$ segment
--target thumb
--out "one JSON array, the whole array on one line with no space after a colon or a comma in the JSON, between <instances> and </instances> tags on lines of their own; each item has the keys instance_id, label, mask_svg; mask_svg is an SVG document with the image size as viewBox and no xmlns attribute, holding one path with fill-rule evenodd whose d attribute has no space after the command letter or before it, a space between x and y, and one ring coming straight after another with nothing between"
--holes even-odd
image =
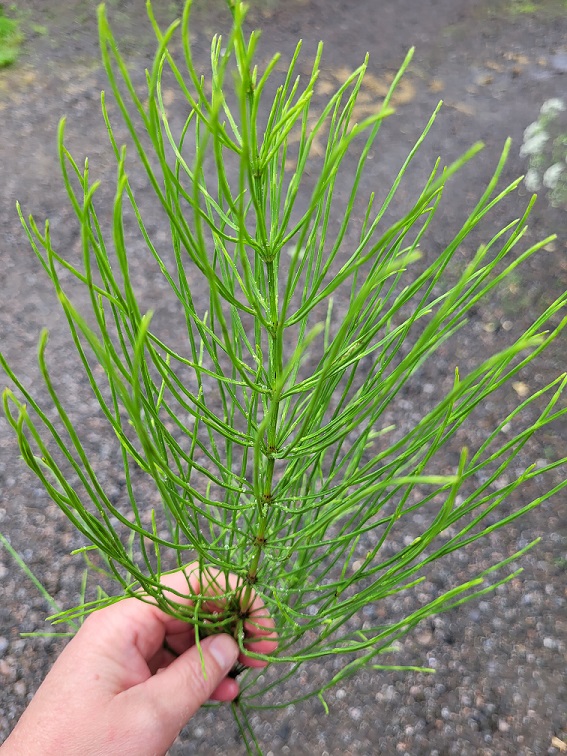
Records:
<instances>
[{"instance_id":1,"label":"thumb","mask_svg":"<svg viewBox=\"0 0 567 756\"><path fill-rule=\"evenodd\" d=\"M231 636L223 634L206 637L200 644L201 654L197 647L193 646L178 657L167 667L141 684L126 692L132 694L134 704L137 710L147 722L159 722L160 739L164 747L168 748L186 723L211 696L213 692L230 671L237 659L239 652L238 646ZM144 717L144 711L150 716Z\"/></svg>"}]
</instances>

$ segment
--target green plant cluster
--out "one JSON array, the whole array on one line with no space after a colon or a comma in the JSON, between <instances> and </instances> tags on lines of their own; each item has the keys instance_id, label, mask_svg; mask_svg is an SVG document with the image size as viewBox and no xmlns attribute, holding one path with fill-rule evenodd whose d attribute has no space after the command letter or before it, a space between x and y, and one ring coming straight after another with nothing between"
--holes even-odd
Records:
<instances>
[{"instance_id":1,"label":"green plant cluster","mask_svg":"<svg viewBox=\"0 0 567 756\"><path fill-rule=\"evenodd\" d=\"M0 68L8 66L12 64L17 60L23 39L23 35L20 29L20 25L18 21L5 15L4 5L0 3Z\"/></svg>"},{"instance_id":2,"label":"green plant cluster","mask_svg":"<svg viewBox=\"0 0 567 756\"><path fill-rule=\"evenodd\" d=\"M555 16L558 14L563 14L567 8L567 0L509 0L507 7L508 11L511 15L530 14L534 14L541 13L547 15Z\"/></svg>"},{"instance_id":3,"label":"green plant cluster","mask_svg":"<svg viewBox=\"0 0 567 756\"><path fill-rule=\"evenodd\" d=\"M391 222L399 190L434 122L437 108L388 190L362 198L361 182L396 88L411 59L411 51L374 116L357 123L353 117L367 66L366 60L319 109L314 96L322 55L321 45L307 77L297 76L301 43L282 73L280 55L274 55L261 71L256 62L258 32L247 33L243 3L229 2L234 25L227 39L213 38L207 78L194 60L190 43L191 2L187 2L182 20L162 31L147 4L158 48L147 78L147 91L138 93L101 6L99 13L101 50L113 97L169 233L168 245L153 240L127 172L128 156L120 144L103 94L102 109L118 170L111 224L104 226L87 161L79 166L65 146L63 121L59 133L59 155L65 184L81 230L82 261L75 264L53 246L50 226L19 213L31 245L56 291L90 388L114 438L125 482L125 495L117 502L105 490L49 370L47 332L41 335L38 360L52 406L44 409L0 354L12 386L4 391L4 409L26 462L77 529L119 589L117 597L103 593L55 616L58 622L77 622L87 613L127 595L150 600L204 632L231 628L242 648L245 640L239 613L257 593L274 617L280 642L276 653L256 656L274 662L275 676L251 669L241 677L241 697L232 710L250 749L259 748L249 721L249 710L275 706L268 697L305 663L331 657L340 661L323 684L304 690L296 701L324 691L362 668L401 669L380 658L423 619L484 594L519 574L506 568L534 543L423 603L418 588L435 562L474 544L565 488L567 481L546 485L564 458L537 465L524 460L532 436L566 415L560 401L567 377L560 375L497 418L482 440L467 450L458 441L488 398L498 395L564 331L566 294L550 305L523 334L464 372L455 364L453 382L414 418L404 419L399 403L403 392L420 380L420 371L466 324L468 314L554 237L522 249L533 198L522 216L487 238L458 272L453 258L472 233L481 234L489 215L522 181L498 188L509 146L507 142L489 185L444 249L429 259L421 251L452 176L481 149L479 144L446 168L437 160L410 207ZM176 344L170 344L137 292L124 215L132 219L184 325ZM225 574L226 612L200 612L204 598L188 591L192 609L166 590L167 573L194 562ZM401 594L413 597L414 607L399 618L362 624L362 609ZM174 81L187 109L183 124L170 120L164 96L164 78ZM91 310L83 312L73 303L72 282L88 292ZM143 509L138 489L140 478L153 489L151 509ZM181 62L170 51L171 40L180 33ZM446 469L446 451L458 451L453 469ZM421 532L408 538L418 515ZM315 142L324 144L322 155L312 153Z\"/></svg>"}]
</instances>

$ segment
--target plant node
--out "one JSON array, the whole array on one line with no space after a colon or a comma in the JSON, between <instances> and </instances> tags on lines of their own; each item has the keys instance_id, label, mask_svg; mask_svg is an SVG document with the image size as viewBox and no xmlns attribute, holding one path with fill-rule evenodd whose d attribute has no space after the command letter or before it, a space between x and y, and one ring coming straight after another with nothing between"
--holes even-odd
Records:
<instances>
[{"instance_id":1,"label":"plant node","mask_svg":"<svg viewBox=\"0 0 567 756\"><path fill-rule=\"evenodd\" d=\"M255 585L258 579L256 574L247 574L245 578L245 583L248 585ZM242 618L242 611L240 611L239 614L240 618ZM246 616L248 616L247 613Z\"/></svg>"}]
</instances>

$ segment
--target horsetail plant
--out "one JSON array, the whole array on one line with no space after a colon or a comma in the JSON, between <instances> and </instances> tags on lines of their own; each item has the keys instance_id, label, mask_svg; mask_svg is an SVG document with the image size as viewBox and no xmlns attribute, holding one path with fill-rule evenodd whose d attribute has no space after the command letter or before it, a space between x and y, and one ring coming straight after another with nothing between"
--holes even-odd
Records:
<instances>
[{"instance_id":1,"label":"horsetail plant","mask_svg":"<svg viewBox=\"0 0 567 756\"><path fill-rule=\"evenodd\" d=\"M324 704L324 691L362 668L395 669L378 658L420 621L494 589L519 572L493 575L529 549L532 543L463 584L452 586L424 604L415 592L415 609L376 626L361 620L362 608L403 592L410 595L434 563L516 519L564 487L564 481L518 507L511 504L531 481L565 463L527 464L522 456L531 436L566 413L560 406L565 375L523 399L472 449L459 448L456 440L477 408L509 383L563 331L565 295L550 305L524 334L462 375L456 364L453 383L413 422L399 417L398 401L424 365L466 321L467 314L550 239L517 253L534 200L520 217L483 244L462 271L456 270L454 254L473 231L480 234L486 217L522 180L496 190L509 148L507 143L488 187L447 247L432 260L421 257L421 244L439 208L447 182L482 147L478 144L445 169L437 161L417 198L398 221L386 227L400 184L434 122L436 110L383 199L361 200L363 174L411 52L374 115L355 122L367 61L353 72L320 110L315 104L322 45L305 83L297 74L300 43L283 75L278 54L260 71L255 62L258 32L246 33L244 3L233 0L231 33L212 39L210 77L201 76L190 46L191 1L186 3L182 20L162 31L146 3L158 44L144 95L138 93L101 7L98 16L102 56L113 96L169 232L168 244L155 241L139 207L103 92L102 111L119 170L110 229L105 229L97 210L97 186L66 149L63 120L59 130L59 153L65 185L81 228L82 262L76 265L53 247L50 229L19 213L31 245L55 288L89 385L114 436L125 486L119 501L106 491L49 373L46 331L39 343L39 365L53 408L44 410L3 358L1 362L15 388L3 391L4 409L23 456L55 502L86 539L86 557L95 550L121 595L106 595L55 615L54 621L74 623L91 611L128 595L151 601L205 633L230 630L243 649L243 618L254 593L260 597L275 620L280 645L272 654L248 654L274 663L268 671L245 670L233 712L250 750L258 749L248 712L274 705L269 691L293 676L302 664L331 655L342 660L325 682L294 700L317 694ZM124 217L132 219L179 316L175 344L162 337L159 318L143 307ZM167 573L196 561L200 570L226 576L219 584L225 609L211 614L188 586L192 610L166 588ZM187 109L182 124L168 116L163 81L175 81ZM90 313L73 304L69 280L89 294ZM449 471L438 460L450 448L461 457ZM171 49L179 32L184 60L178 63ZM141 504L148 486L152 489L151 507ZM344 164L348 155L354 168L349 177ZM417 516L422 530L410 536Z\"/></svg>"}]
</instances>

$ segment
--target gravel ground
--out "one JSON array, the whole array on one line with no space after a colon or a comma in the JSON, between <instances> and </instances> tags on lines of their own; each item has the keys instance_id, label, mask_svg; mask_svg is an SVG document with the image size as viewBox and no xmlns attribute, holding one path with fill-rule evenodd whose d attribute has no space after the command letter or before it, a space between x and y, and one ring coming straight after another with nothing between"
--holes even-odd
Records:
<instances>
[{"instance_id":1,"label":"gravel ground","mask_svg":"<svg viewBox=\"0 0 567 756\"><path fill-rule=\"evenodd\" d=\"M435 569L422 589L426 597L474 574L540 536L543 541L522 560L523 573L489 597L432 620L409 635L391 663L430 665L437 674L365 672L329 694L330 717L317 700L279 711L258 712L253 718L266 754L552 754L567 751L567 683L565 672L567 637L567 515L561 495L470 551ZM327 42L322 81L334 85L370 51L371 62L366 101L377 100L411 44L418 50L397 102L398 114L385 130L367 186L387 184L441 96L446 106L422 153L414 180L422 179L438 153L448 162L480 138L487 148L455 181L429 241L430 254L437 254L451 238L485 186L506 136L512 136L514 145L504 181L525 172L527 163L518 155L524 128L535 119L544 100L567 96L567 15L561 3L541 2L536 13L509 13L523 4L445 0L390 0L378 5L374 0L291 0L287 3L273 1L253 14L265 29L263 55L276 48L289 55L300 35L305 41L305 67L320 38ZM88 397L56 299L25 239L14 208L16 199L39 219L49 216L56 245L71 256L79 254L79 236L59 178L55 139L59 116L68 115L68 144L77 158L88 153L94 175L106 179L100 191L102 204L112 201L115 169L100 114L99 91L107 85L99 64L93 21L94 3L69 0L24 0L18 4L30 34L20 64L0 72L0 188L1 254L0 347L17 372L44 398L35 361L37 339L42 326L49 327L53 376L70 400L73 420L84 427L88 450L95 456L108 491L120 495L111 442ZM463 370L519 332L567 286L566 209L548 205L544 193L533 215L527 241L557 232L559 238L509 282L420 376L420 383L399 402L400 423L411 423L450 377L456 363ZM63 607L77 602L81 562L68 553L82 543L20 460L5 419L0 419L0 528ZM60 649L60 641L21 638L19 633L42 630L48 606L4 550L0 552L0 740L8 734ZM229 711L200 712L170 751L172 755L245 753ZM136 2L108 3L139 81L151 49L151 36ZM543 385L565 369L565 338L521 377L531 389ZM567 429L558 425L525 451L532 460L564 457L567 453ZM462 255L518 214L528 194L523 190L496 213ZM512 393L484 406L470 432L469 444L518 400ZM206 59L209 35L220 23L215 3L200 14L195 54ZM281 693L283 699L330 673L329 662L311 666ZM136 281L148 300L159 302L161 286L140 268ZM143 208L151 215L153 198L134 168L130 173ZM387 606L388 617L406 609L401 598ZM164 19L176 3L155 3ZM48 34L32 34L31 21L47 26ZM365 618L377 618L384 607L367 607ZM172 98L171 113L183 106ZM167 323L168 311L157 312Z\"/></svg>"}]
</instances>

